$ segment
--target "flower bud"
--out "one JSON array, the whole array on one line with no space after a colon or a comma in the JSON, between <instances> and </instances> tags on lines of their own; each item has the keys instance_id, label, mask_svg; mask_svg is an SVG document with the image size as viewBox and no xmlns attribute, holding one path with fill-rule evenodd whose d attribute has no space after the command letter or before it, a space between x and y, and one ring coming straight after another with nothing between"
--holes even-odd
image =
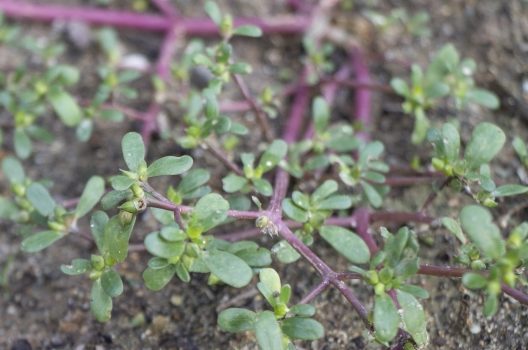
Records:
<instances>
[{"instance_id":1,"label":"flower bud","mask_svg":"<svg viewBox=\"0 0 528 350\"><path fill-rule=\"evenodd\" d=\"M105 262L103 257L98 255L92 255L91 258L91 264L94 270L101 271L103 270L105 266Z\"/></svg>"},{"instance_id":2,"label":"flower bud","mask_svg":"<svg viewBox=\"0 0 528 350\"><path fill-rule=\"evenodd\" d=\"M122 225L124 226L130 224L132 221L134 217L134 214L124 210L121 210L118 215L119 215L119 220L121 224Z\"/></svg>"}]
</instances>

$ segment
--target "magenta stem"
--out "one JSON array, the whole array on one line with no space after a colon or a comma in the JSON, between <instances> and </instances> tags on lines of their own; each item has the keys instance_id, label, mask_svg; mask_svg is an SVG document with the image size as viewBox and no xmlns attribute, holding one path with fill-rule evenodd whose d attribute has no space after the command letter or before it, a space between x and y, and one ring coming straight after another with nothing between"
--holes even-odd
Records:
<instances>
[{"instance_id":1,"label":"magenta stem","mask_svg":"<svg viewBox=\"0 0 528 350\"><path fill-rule=\"evenodd\" d=\"M373 237L369 231L370 215L368 208L364 207L359 207L361 208L356 209L354 213L354 217L356 221L357 227L356 225L356 230L359 236L364 240L367 245L372 257L378 251L378 247Z\"/></svg>"},{"instance_id":2,"label":"magenta stem","mask_svg":"<svg viewBox=\"0 0 528 350\"><path fill-rule=\"evenodd\" d=\"M178 205L174 204L167 200L167 201L154 200L150 199L148 202L148 206L156 208L163 209L175 212L184 213L188 213L192 211L194 207ZM246 211L232 210L228 210L227 215L231 217L239 219L254 220L263 215L264 213L260 211Z\"/></svg>"},{"instance_id":3,"label":"magenta stem","mask_svg":"<svg viewBox=\"0 0 528 350\"><path fill-rule=\"evenodd\" d=\"M284 239L306 259L322 277L324 281L336 287L350 303L367 326L370 326L368 318L368 313L364 305L359 300L345 282L341 279L339 274L335 272L311 250L280 220L276 220L275 223L279 230L281 237Z\"/></svg>"},{"instance_id":4,"label":"magenta stem","mask_svg":"<svg viewBox=\"0 0 528 350\"><path fill-rule=\"evenodd\" d=\"M283 129L283 138L286 143L291 144L296 140L301 129L303 118L310 102L309 88L304 84L308 70L304 67L300 80L301 84L295 95L294 99L287 122ZM270 201L269 210L275 217L280 217L281 207L282 201L286 195L289 182L289 175L283 168L278 168L275 178L274 192Z\"/></svg>"},{"instance_id":5,"label":"magenta stem","mask_svg":"<svg viewBox=\"0 0 528 350\"><path fill-rule=\"evenodd\" d=\"M300 304L307 304L309 303L319 295L325 291L330 285L330 281L326 279L324 279L309 292L299 303Z\"/></svg>"},{"instance_id":6,"label":"magenta stem","mask_svg":"<svg viewBox=\"0 0 528 350\"><path fill-rule=\"evenodd\" d=\"M355 119L360 122L365 130L369 130L372 126L371 115L371 92L369 88L358 87L355 91ZM356 74L356 79L359 84L365 84L370 83L370 76L368 68L364 60L363 54L359 48L351 48L350 53L355 74ZM367 142L370 138L368 132L364 131L358 133L358 137Z\"/></svg>"},{"instance_id":7,"label":"magenta stem","mask_svg":"<svg viewBox=\"0 0 528 350\"><path fill-rule=\"evenodd\" d=\"M35 4L18 0L0 0L0 10L8 17L50 22L56 20L73 20L86 22L90 24L154 31L166 31L176 24L186 36L218 36L218 28L211 20L202 18L174 18L166 15L145 14L128 11L123 11L93 8L89 7L52 5ZM271 19L253 18L238 18L234 20L235 26L248 24L255 25L261 28L265 34L302 34L308 26L309 20L306 16L292 16L277 16Z\"/></svg>"},{"instance_id":8,"label":"magenta stem","mask_svg":"<svg viewBox=\"0 0 528 350\"><path fill-rule=\"evenodd\" d=\"M372 212L369 220L372 222L386 222L394 224L404 224L409 222L422 223L430 223L435 219L430 216L423 213L415 212L406 212L388 211Z\"/></svg>"},{"instance_id":9,"label":"magenta stem","mask_svg":"<svg viewBox=\"0 0 528 350\"><path fill-rule=\"evenodd\" d=\"M240 75L233 74L233 78L241 93L244 98L254 112L257 118L257 121L261 129L266 140L270 142L274 139L267 119L267 116L264 112L256 102L251 93L248 86Z\"/></svg>"}]
</instances>

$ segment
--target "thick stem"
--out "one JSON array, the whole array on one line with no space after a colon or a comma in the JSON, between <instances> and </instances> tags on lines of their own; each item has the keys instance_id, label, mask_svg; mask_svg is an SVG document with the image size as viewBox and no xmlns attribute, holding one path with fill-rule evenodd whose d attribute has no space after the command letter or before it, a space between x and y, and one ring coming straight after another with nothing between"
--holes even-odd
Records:
<instances>
[{"instance_id":1,"label":"thick stem","mask_svg":"<svg viewBox=\"0 0 528 350\"><path fill-rule=\"evenodd\" d=\"M234 172L236 174L240 176L244 176L242 169L229 159L226 154L225 154L219 149L210 144L208 141L204 140L203 142L204 148L208 151L217 159L222 163L230 170Z\"/></svg>"},{"instance_id":2,"label":"thick stem","mask_svg":"<svg viewBox=\"0 0 528 350\"><path fill-rule=\"evenodd\" d=\"M345 282L341 280L339 275L335 272L309 248L279 219L275 224L279 230L280 235L284 239L306 259L323 278L323 280L328 280L330 284L334 285L352 305L367 327L371 327L368 319L368 313L364 305L357 298L351 289L347 286Z\"/></svg>"},{"instance_id":3,"label":"thick stem","mask_svg":"<svg viewBox=\"0 0 528 350\"><path fill-rule=\"evenodd\" d=\"M369 232L370 214L368 208L363 207L356 209L354 213L354 217L357 223L356 230L359 236L364 240L367 245L372 256L378 251L378 247L373 237Z\"/></svg>"},{"instance_id":4,"label":"thick stem","mask_svg":"<svg viewBox=\"0 0 528 350\"><path fill-rule=\"evenodd\" d=\"M170 29L175 24L181 29L183 34L190 36L218 36L218 26L210 20L203 18L181 18L177 20L168 16L149 14L144 14L128 11L111 10L77 6L43 5L17 0L0 0L0 11L8 17L50 22L56 20L74 20L96 25L106 25L115 27L130 28L141 30L156 31L164 32ZM260 27L265 34L300 34L304 33L309 24L309 17L300 15L278 16L270 19L256 18L237 18L233 21L236 26L248 24Z\"/></svg>"},{"instance_id":5,"label":"thick stem","mask_svg":"<svg viewBox=\"0 0 528 350\"><path fill-rule=\"evenodd\" d=\"M156 65L156 73L160 78L166 82L170 80L170 64L178 46L181 35L179 27L175 25L169 29L163 41L163 42ZM162 110L161 105L164 102L155 97L144 117L141 133L145 145L149 144L152 134L157 129L156 122L158 117Z\"/></svg>"},{"instance_id":6,"label":"thick stem","mask_svg":"<svg viewBox=\"0 0 528 350\"><path fill-rule=\"evenodd\" d=\"M395 224L404 224L409 222L422 223L431 223L434 219L434 218L425 214L417 212L408 212L386 211L379 212L373 212L370 218L371 222L385 222Z\"/></svg>"},{"instance_id":7,"label":"thick stem","mask_svg":"<svg viewBox=\"0 0 528 350\"><path fill-rule=\"evenodd\" d=\"M365 131L360 132L357 137L367 142L370 138L367 130L371 128L372 124L371 117L371 89L358 87L355 92L355 119L361 123ZM350 49L350 55L352 59L352 63L357 81L362 84L370 83L370 77L368 68L366 64L362 53L360 49L356 47Z\"/></svg>"},{"instance_id":8,"label":"thick stem","mask_svg":"<svg viewBox=\"0 0 528 350\"><path fill-rule=\"evenodd\" d=\"M190 212L195 208L188 206L177 205L170 202L149 199L148 202L148 206L151 207L167 210L175 212L184 213L188 213ZM228 210L227 215L230 217L238 219L254 220L263 215L264 213L260 211L246 211L232 210Z\"/></svg>"},{"instance_id":9,"label":"thick stem","mask_svg":"<svg viewBox=\"0 0 528 350\"><path fill-rule=\"evenodd\" d=\"M289 117L287 122L283 129L283 140L289 144L294 142L298 136L307 107L308 108L310 100L309 91L308 87L301 85L297 91L291 108ZM286 195L289 182L289 175L283 168L278 168L275 178L274 192L270 201L269 210L274 216L280 216L281 204ZM306 78L307 70L305 67L300 79L300 80L303 85Z\"/></svg>"},{"instance_id":10,"label":"thick stem","mask_svg":"<svg viewBox=\"0 0 528 350\"><path fill-rule=\"evenodd\" d=\"M300 304L307 304L309 303L315 298L327 289L330 285L330 281L326 279L323 279L320 283L313 288L299 303Z\"/></svg>"},{"instance_id":11,"label":"thick stem","mask_svg":"<svg viewBox=\"0 0 528 350\"><path fill-rule=\"evenodd\" d=\"M267 141L273 140L272 132L266 115L262 109L257 104L250 91L248 87L240 75L233 74L233 78L241 93L244 98L251 107L257 117L257 121Z\"/></svg>"}]
</instances>

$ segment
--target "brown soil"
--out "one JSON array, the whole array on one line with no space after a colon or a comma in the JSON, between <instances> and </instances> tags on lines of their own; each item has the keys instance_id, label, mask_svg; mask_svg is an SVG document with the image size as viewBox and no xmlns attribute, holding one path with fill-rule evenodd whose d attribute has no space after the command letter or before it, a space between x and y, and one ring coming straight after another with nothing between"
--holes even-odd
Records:
<instances>
[{"instance_id":1,"label":"brown soil","mask_svg":"<svg viewBox=\"0 0 528 350\"><path fill-rule=\"evenodd\" d=\"M0 291L0 349L256 349L253 337L247 334L235 335L220 332L216 326L217 311L242 292L248 297L236 299L235 305L259 310L265 307L263 300L255 294L253 285L241 291L226 287L210 287L202 276L195 276L189 285L174 281L160 292L154 293L142 286L141 273L148 259L147 253L132 253L120 269L125 281L125 293L115 300L112 320L105 324L95 322L89 312L89 282L86 278L68 277L62 274L58 267L74 258L88 256L92 251L88 243L71 237L39 254L29 255L19 251L20 240L11 225L0 223L0 267L9 266L9 284ZM503 107L497 113L475 108L458 115L465 137L475 124L483 120L490 120L500 125L510 137L517 134L527 141L528 96L522 85L528 77L526 54L528 42L528 5L520 0L452 0L440 2L417 0L406 1L394 0L380 5L384 12L402 6L411 12L426 10L431 16L432 38L421 40L401 36L388 40L375 34L370 28L353 24L366 22L353 13L347 13L343 27L369 48L369 61L375 81L387 82L392 75L405 75L411 62L425 64L431 53L447 42L453 42L464 57L473 57L479 65L478 82L501 97ZM430 292L431 297L425 301L431 343L427 349L528 349L528 309L507 297L502 297L500 312L490 320L482 317L482 298L463 289L459 281L433 278L421 278L417 281ZM76 142L72 131L50 120L47 125L59 136L51 145L39 144L33 158L26 163L29 175L35 178L45 177L54 180L53 193L66 198L78 196L85 181L93 174L112 175L121 164L119 142L125 132L136 126L132 123L98 125L92 138L86 145ZM317 319L325 325L326 337L320 341L299 344L304 349L354 349L379 348L368 342L361 322L338 292L331 289L316 300ZM274 37L266 40L236 43L237 56L252 63L255 71L248 81L255 91L275 81L281 67L297 69L301 64L297 58L301 47L298 39ZM372 136L386 143L389 163L403 164L418 152L407 142L413 120L393 111L400 103L394 97L377 95L375 101L375 123ZM435 243L422 249L423 261L441 264L452 262L454 240L443 231L417 225L416 230ZM319 279L304 261L286 266L275 264L283 279L293 286L294 296L298 301ZM278 0L268 3L241 1L222 1L222 5L234 15L269 15L286 11ZM429 186L419 186L411 189L395 190L385 208L413 210L430 192ZM160 40L158 35L127 32L121 34L128 52L142 52L149 58L154 58ZM509 144L496 162L498 182L518 181L519 164ZM94 46L81 52L70 45L66 59L93 72L95 53ZM438 198L434 210L439 215L451 212L466 200L449 191ZM315 251L338 270L348 265L326 246L317 245ZM182 151L172 143L154 141L150 156ZM41 37L54 36L49 26L26 23L23 30ZM138 241L155 226L150 216L141 217L134 241ZM201 15L200 7L184 0L175 2L185 15ZM371 289L360 284L352 284L361 299L370 307ZM337 100L339 111L350 112L350 98L344 91ZM502 216L523 200L517 199L504 204L497 212ZM513 216L508 228L520 221L527 212L523 210ZM446 120L451 111L441 111L432 117L436 121ZM199 160L219 172L223 170L216 161ZM142 109L150 97L146 94L135 106ZM8 48L0 48L0 56L11 54ZM263 244L271 246L271 238L262 238ZM83 83L88 87L96 80L89 78ZM5 180L0 176L2 191L6 192ZM116 1L116 6L126 7L126 1ZM211 183L218 188L220 182L218 176ZM197 152L194 156L199 159L204 155Z\"/></svg>"}]
</instances>

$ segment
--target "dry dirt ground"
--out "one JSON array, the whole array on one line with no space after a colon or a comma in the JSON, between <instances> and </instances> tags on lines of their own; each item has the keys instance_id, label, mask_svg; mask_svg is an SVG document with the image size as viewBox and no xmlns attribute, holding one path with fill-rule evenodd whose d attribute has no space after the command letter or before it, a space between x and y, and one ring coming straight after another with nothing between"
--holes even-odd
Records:
<instances>
[{"instance_id":1,"label":"dry dirt ground","mask_svg":"<svg viewBox=\"0 0 528 350\"><path fill-rule=\"evenodd\" d=\"M227 287L211 287L198 275L189 285L175 282L155 294L142 286L141 273L148 258L144 253L132 253L120 269L125 281L125 293L115 300L112 320L105 324L95 322L89 312L89 281L83 278L65 277L57 267L73 258L89 256L91 247L87 243L71 237L39 254L29 255L19 251L19 240L10 224L0 223L0 267L8 267L8 284L0 290L0 349L255 349L254 340L250 335L233 335L220 332L216 326L217 307L222 308L241 292L249 297L236 299L234 305L262 310L264 304L251 286L240 292ZM476 58L479 68L477 82L500 95L503 107L494 113L475 108L458 115L465 136L478 121L492 120L505 129L510 137L517 133L527 141L528 96L523 87L528 76L528 4L520 0L450 0L446 1L393 0L379 2L378 8L385 12L402 6L412 13L422 9L430 13L432 37L424 39L376 34L356 12L341 13L340 23L368 49L369 64L375 80L386 83L393 75L406 75L410 63L425 64L431 53L447 42L453 42L464 56ZM528 349L528 309L506 297L502 298L500 312L489 321L481 315L482 297L465 291L458 280L423 278L418 281L432 294L425 304L431 341L427 349ZM121 135L135 126L131 122L118 125L99 125L93 138L86 144L75 143L73 131L51 122L49 126L58 136L51 145L38 145L34 158L27 162L29 174L35 178L46 177L54 180L53 192L67 199L79 195L83 183L93 173L108 175L115 173L120 164L119 142ZM305 349L361 349L378 347L367 343L361 322L339 294L332 289L316 299L317 318L326 328L325 338L315 342L298 344ZM237 55L253 64L255 72L248 81L255 90L275 80L282 67L299 68L301 47L298 38L273 38L236 44ZM387 144L389 163L403 163L419 152L412 148L407 140L412 127L412 120L394 111L400 102L393 97L376 94L373 135ZM441 264L452 262L453 240L444 232L420 226L414 228L434 243L422 251L424 261ZM293 284L295 297L300 298L319 280L307 263L299 262L288 266L276 265L284 279ZM233 1L221 2L234 15L268 15L286 11L279 1L259 2ZM389 209L414 209L429 193L428 185L395 191L385 206ZM149 58L155 57L160 38L155 34L121 33L128 50L142 52ZM509 144L498 161L499 179L518 181L517 172L520 166ZM93 63L93 48L79 51L70 45L67 59L89 70ZM451 192L437 199L436 213L446 213L462 204L464 200ZM346 268L346 263L325 247L316 247L317 253L338 268ZM26 24L23 29L38 36L56 36L48 25ZM185 14L200 15L200 6L185 0L177 0L176 4ZM175 146L154 142L152 155L181 151ZM152 219L147 214L141 218L137 241L153 227ZM350 112L351 100L344 91L338 96L337 110ZM360 298L370 306L370 290L362 284L353 285ZM445 120L451 111L443 110L433 116L436 121ZM523 210L513 216L510 225L523 219L528 212ZM523 200L515 200L498 211L502 215ZM355 1L357 9L364 9L370 1ZM141 108L149 96L142 96L137 106ZM127 1L116 1L116 6L126 6ZM8 48L0 48L0 56L7 54ZM219 165L213 161L202 161L214 167ZM213 179L213 185L219 186L219 179ZM94 80L88 77L85 85ZM272 245L268 239L262 243Z\"/></svg>"}]
</instances>

